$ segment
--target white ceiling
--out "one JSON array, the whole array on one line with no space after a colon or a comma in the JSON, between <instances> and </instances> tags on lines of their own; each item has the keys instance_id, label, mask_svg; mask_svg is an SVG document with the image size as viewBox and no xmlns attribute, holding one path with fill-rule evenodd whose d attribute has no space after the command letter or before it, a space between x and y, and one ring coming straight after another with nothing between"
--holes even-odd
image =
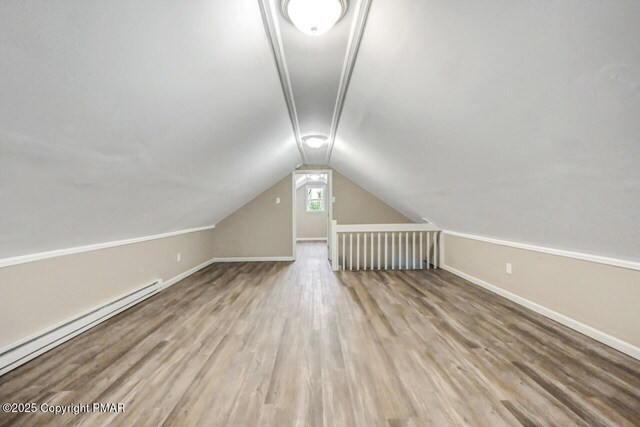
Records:
<instances>
[{"instance_id":1,"label":"white ceiling","mask_svg":"<svg viewBox=\"0 0 640 427\"><path fill-rule=\"evenodd\" d=\"M640 261L640 2L636 1L468 1L374 0L372 5L341 119L331 165L416 220L423 217L450 230Z\"/></svg>"},{"instance_id":2,"label":"white ceiling","mask_svg":"<svg viewBox=\"0 0 640 427\"><path fill-rule=\"evenodd\" d=\"M321 36L313 36L302 33L281 13L280 4L282 0L260 0L267 15L265 25L270 30L271 42L283 81L283 89L288 102L292 124L305 164L316 165L324 165L328 162L350 74L365 20L370 0L352 0L345 14L331 30ZM303 143L306 136L322 136L327 138L327 144L317 148L312 148Z\"/></svg>"},{"instance_id":3,"label":"white ceiling","mask_svg":"<svg viewBox=\"0 0 640 427\"><path fill-rule=\"evenodd\" d=\"M639 1L571 0L543 1L351 0L348 14L326 35L316 38L301 34L278 13L277 0L102 1L98 0L3 0L0 11L0 258L214 224L301 164L326 164L330 146L297 152L301 137L310 134L337 135L329 164L413 219L425 218L449 230L640 261L640 5Z\"/></svg>"},{"instance_id":4,"label":"white ceiling","mask_svg":"<svg viewBox=\"0 0 640 427\"><path fill-rule=\"evenodd\" d=\"M295 181L296 186L296 190L297 189L306 184L311 183L317 183L328 184L328 174L298 174L298 175Z\"/></svg>"},{"instance_id":5,"label":"white ceiling","mask_svg":"<svg viewBox=\"0 0 640 427\"><path fill-rule=\"evenodd\" d=\"M83 0L49 1L3 0L0 9L0 258L148 235L214 224L294 169L300 162L277 72L262 22L258 1L185 1L123 0L119 1Z\"/></svg>"}]
</instances>

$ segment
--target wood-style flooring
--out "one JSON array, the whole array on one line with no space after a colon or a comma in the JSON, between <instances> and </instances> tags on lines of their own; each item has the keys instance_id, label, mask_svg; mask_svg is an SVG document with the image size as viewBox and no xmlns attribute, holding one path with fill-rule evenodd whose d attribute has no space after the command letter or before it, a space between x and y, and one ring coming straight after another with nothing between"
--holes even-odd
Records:
<instances>
[{"instance_id":1,"label":"wood-style flooring","mask_svg":"<svg viewBox=\"0 0 640 427\"><path fill-rule=\"evenodd\" d=\"M100 402L125 403L125 413L0 415L0 425L96 425L315 426L503 426L640 425L640 362L443 271L331 272L322 244L300 244L297 263L237 263L215 264L0 378L0 402L29 402L57 404Z\"/></svg>"}]
</instances>

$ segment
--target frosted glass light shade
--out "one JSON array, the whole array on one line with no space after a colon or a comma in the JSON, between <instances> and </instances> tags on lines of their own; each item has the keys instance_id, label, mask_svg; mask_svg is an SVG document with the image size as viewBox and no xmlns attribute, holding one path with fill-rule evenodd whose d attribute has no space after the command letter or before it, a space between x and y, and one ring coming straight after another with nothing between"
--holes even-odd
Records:
<instances>
[{"instance_id":1,"label":"frosted glass light shade","mask_svg":"<svg viewBox=\"0 0 640 427\"><path fill-rule=\"evenodd\" d=\"M310 147L313 148L318 148L322 146L326 142L326 138L321 137L317 136L312 136L310 137L304 138L304 142Z\"/></svg>"},{"instance_id":2,"label":"frosted glass light shade","mask_svg":"<svg viewBox=\"0 0 640 427\"><path fill-rule=\"evenodd\" d=\"M325 33L333 27L343 14L343 3L339 0L289 0L287 6L287 14L292 23L301 31L306 34L317 36Z\"/></svg>"}]
</instances>

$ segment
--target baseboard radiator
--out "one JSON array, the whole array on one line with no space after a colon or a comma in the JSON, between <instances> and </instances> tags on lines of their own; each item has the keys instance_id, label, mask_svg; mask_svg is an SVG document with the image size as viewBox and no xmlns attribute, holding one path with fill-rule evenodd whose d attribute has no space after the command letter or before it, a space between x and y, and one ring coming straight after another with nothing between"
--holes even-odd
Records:
<instances>
[{"instance_id":1,"label":"baseboard radiator","mask_svg":"<svg viewBox=\"0 0 640 427\"><path fill-rule=\"evenodd\" d=\"M152 283L132 292L112 300L87 312L81 314L0 349L0 376L5 373L27 362L49 350L65 342L98 324L136 304L162 290L163 286L162 280L157 280Z\"/></svg>"}]
</instances>

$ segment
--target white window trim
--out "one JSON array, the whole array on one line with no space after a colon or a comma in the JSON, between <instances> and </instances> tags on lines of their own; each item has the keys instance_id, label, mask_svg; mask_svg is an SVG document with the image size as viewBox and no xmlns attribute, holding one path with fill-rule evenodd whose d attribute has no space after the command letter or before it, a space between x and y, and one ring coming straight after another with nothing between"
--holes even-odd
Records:
<instances>
[{"instance_id":1,"label":"white window trim","mask_svg":"<svg viewBox=\"0 0 640 427\"><path fill-rule=\"evenodd\" d=\"M326 213L326 184L309 184L305 186L305 209L307 213ZM308 198L309 192L311 188L322 188L323 199L311 199L312 200L322 200L322 210L309 210L309 201L311 200Z\"/></svg>"}]
</instances>

